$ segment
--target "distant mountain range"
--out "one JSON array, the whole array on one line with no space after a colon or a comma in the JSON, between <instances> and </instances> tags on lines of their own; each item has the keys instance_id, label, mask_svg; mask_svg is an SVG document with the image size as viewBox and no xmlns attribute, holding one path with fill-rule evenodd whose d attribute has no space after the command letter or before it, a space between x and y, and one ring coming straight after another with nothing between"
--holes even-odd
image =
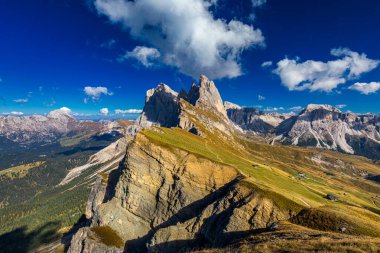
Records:
<instances>
[{"instance_id":1,"label":"distant mountain range","mask_svg":"<svg viewBox=\"0 0 380 253\"><path fill-rule=\"evenodd\" d=\"M17 144L26 145L34 143L51 143L63 137L71 137L77 135L88 135L105 132L118 131L119 126L114 123L105 123L87 120L78 120L68 111L63 108L52 111L46 116L39 115L25 116L0 116L0 139L6 140Z\"/></svg>"},{"instance_id":2,"label":"distant mountain range","mask_svg":"<svg viewBox=\"0 0 380 253\"><path fill-rule=\"evenodd\" d=\"M329 149L351 154L361 155L376 159L380 159L380 116L375 114L359 114L348 112L342 112L338 109L329 105L322 105L310 104L297 115L287 114L267 113L251 108L236 107L227 109L229 117L234 123L246 131L262 135L267 137L271 137L272 143L277 142L289 145L293 145L315 147Z\"/></svg>"},{"instance_id":3,"label":"distant mountain range","mask_svg":"<svg viewBox=\"0 0 380 253\"><path fill-rule=\"evenodd\" d=\"M180 125L186 129L193 128L186 125L185 115L181 115L184 105L180 103L180 98L188 103L212 111L221 117L223 124L217 124L221 130L226 130L232 126L248 133L262 136L273 143L324 148L352 154L357 154L380 160L380 116L375 114L360 114L349 112L342 112L338 109L329 105L320 105L310 104L298 114L290 113L283 114L277 113L269 113L253 108L240 106L227 101L223 103L216 86L203 75L200 80L200 86L193 84L188 92L182 90L179 94L166 85L161 84L147 92L144 110L136 122L142 127L152 125L171 127ZM112 131L116 124L108 124L87 120L78 120L67 111L60 109L51 112L46 116L37 115L20 117L16 116L0 116L0 142L11 142L26 145L32 143L51 143L62 137Z\"/></svg>"}]
</instances>

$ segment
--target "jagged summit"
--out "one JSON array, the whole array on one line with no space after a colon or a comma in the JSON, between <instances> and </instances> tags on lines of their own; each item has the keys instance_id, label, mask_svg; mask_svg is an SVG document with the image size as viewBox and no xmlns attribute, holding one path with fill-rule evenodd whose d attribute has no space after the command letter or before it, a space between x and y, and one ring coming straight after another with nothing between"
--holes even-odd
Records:
<instances>
[{"instance_id":1,"label":"jagged summit","mask_svg":"<svg viewBox=\"0 0 380 253\"><path fill-rule=\"evenodd\" d=\"M190 103L195 106L208 110L214 110L222 115L227 118L226 110L225 110L222 99L217 88L216 87L213 81L209 80L205 75L201 75L199 81L199 87L194 84L192 85L188 95Z\"/></svg>"},{"instance_id":2,"label":"jagged summit","mask_svg":"<svg viewBox=\"0 0 380 253\"><path fill-rule=\"evenodd\" d=\"M147 90L146 101L143 112L136 122L143 127L148 127L152 125L156 125L168 127L174 127L178 126L188 130L194 128L194 124L189 122L189 116L182 112L187 110L185 103L187 103L204 112L208 112L218 118L227 125L230 123L220 95L213 81L210 81L206 76L202 75L199 80L199 85L192 84L188 92L183 89L178 93L174 91L167 85L161 83L154 89ZM190 114L195 114L193 110Z\"/></svg>"}]
</instances>

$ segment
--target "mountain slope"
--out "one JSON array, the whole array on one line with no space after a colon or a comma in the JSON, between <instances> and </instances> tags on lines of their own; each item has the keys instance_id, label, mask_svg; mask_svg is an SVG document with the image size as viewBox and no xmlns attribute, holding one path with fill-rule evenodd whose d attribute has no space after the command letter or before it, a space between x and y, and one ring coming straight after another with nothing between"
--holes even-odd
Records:
<instances>
[{"instance_id":1,"label":"mountain slope","mask_svg":"<svg viewBox=\"0 0 380 253\"><path fill-rule=\"evenodd\" d=\"M367 176L380 174L380 166L365 158L315 149L305 149L297 147L274 146L252 140L230 122L220 104L223 104L212 87L211 82L202 77L199 88L191 88L189 92L172 93L165 86L163 101L170 102L178 120L172 121L156 121L144 127L128 146L125 158L116 171L93 188L89 201L91 211L87 213L91 226L82 227L74 236L70 244L70 253L103 251L114 252L166 252L189 251L195 248L227 248L228 243L278 229L278 223L287 222L321 231L331 231L324 235L331 240L340 232L349 235L355 235L361 245L372 242L374 251L378 249L380 233L380 203L377 196L380 192L380 185L368 179ZM153 91L147 103L159 92ZM166 116L165 108L156 112ZM151 115L150 119L158 119L155 115ZM118 240L110 240L112 234ZM139 121L144 123L148 118Z\"/></svg>"}]
</instances>

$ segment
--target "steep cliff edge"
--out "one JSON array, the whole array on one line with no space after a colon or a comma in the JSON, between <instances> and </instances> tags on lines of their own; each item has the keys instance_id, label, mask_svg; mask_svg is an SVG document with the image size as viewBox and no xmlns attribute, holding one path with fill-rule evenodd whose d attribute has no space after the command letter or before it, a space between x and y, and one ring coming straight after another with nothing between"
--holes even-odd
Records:
<instances>
[{"instance_id":1,"label":"steep cliff edge","mask_svg":"<svg viewBox=\"0 0 380 253\"><path fill-rule=\"evenodd\" d=\"M195 243L200 246L223 245L224 241L246 234L250 234L253 230L268 227L275 221L289 219L289 210L282 210L275 204L245 184L244 176L233 167L219 163L214 162L179 149L171 149L152 143L143 133L137 135L133 143L129 146L124 163L119 167L122 171L116 186L115 194L110 201L96 206L91 226L110 227L126 242L124 247L132 252L151 250L155 252L172 252L189 247ZM73 238L71 252L76 252L77 244L90 244L96 243L83 236L86 232L82 231ZM97 197L104 195L104 188L93 188L98 191ZM94 204L100 199L91 194Z\"/></svg>"}]
</instances>

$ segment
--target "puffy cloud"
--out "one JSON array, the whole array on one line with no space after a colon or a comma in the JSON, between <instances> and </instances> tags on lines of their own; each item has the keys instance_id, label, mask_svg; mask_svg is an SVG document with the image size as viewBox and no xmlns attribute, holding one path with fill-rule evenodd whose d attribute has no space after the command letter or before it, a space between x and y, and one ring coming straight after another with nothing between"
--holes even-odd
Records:
<instances>
[{"instance_id":1,"label":"puffy cloud","mask_svg":"<svg viewBox=\"0 0 380 253\"><path fill-rule=\"evenodd\" d=\"M273 62L272 64L272 61L266 61L262 63L261 66L262 67L264 68L272 66Z\"/></svg>"},{"instance_id":2,"label":"puffy cloud","mask_svg":"<svg viewBox=\"0 0 380 253\"><path fill-rule=\"evenodd\" d=\"M115 112L115 114L138 114L142 112L142 110L140 109L128 109L124 110L120 109L116 109Z\"/></svg>"},{"instance_id":3,"label":"puffy cloud","mask_svg":"<svg viewBox=\"0 0 380 253\"><path fill-rule=\"evenodd\" d=\"M258 100L261 101L266 99L267 98L261 95L258 95Z\"/></svg>"},{"instance_id":4,"label":"puffy cloud","mask_svg":"<svg viewBox=\"0 0 380 253\"><path fill-rule=\"evenodd\" d=\"M345 104L339 104L334 106L339 109L342 109L348 106Z\"/></svg>"},{"instance_id":5,"label":"puffy cloud","mask_svg":"<svg viewBox=\"0 0 380 253\"><path fill-rule=\"evenodd\" d=\"M14 99L13 101L17 103L26 103L30 100L26 99Z\"/></svg>"},{"instance_id":6,"label":"puffy cloud","mask_svg":"<svg viewBox=\"0 0 380 253\"><path fill-rule=\"evenodd\" d=\"M358 91L363 94L368 95L372 93L376 93L380 88L380 82L361 83L360 83L358 82L349 87L349 89Z\"/></svg>"},{"instance_id":7,"label":"puffy cloud","mask_svg":"<svg viewBox=\"0 0 380 253\"><path fill-rule=\"evenodd\" d=\"M158 49L141 46L136 46L133 51L126 52L123 56L119 58L120 61L124 61L124 60L129 58L133 58L140 62L140 63L146 67L150 67L153 65L152 61L155 60L160 57L161 53L157 50Z\"/></svg>"},{"instance_id":8,"label":"puffy cloud","mask_svg":"<svg viewBox=\"0 0 380 253\"><path fill-rule=\"evenodd\" d=\"M101 108L99 112L101 115L105 115L105 116L109 114L109 112L108 108L102 108L102 110Z\"/></svg>"},{"instance_id":9,"label":"puffy cloud","mask_svg":"<svg viewBox=\"0 0 380 253\"><path fill-rule=\"evenodd\" d=\"M277 67L274 71L275 74L279 75L282 83L285 86L290 90L303 90L308 89L311 91L319 90L329 92L336 88L338 85L346 83L347 80L351 80L359 77L361 74L366 73L374 69L379 65L380 61L369 59L364 53L360 54L352 51L346 48L340 48L336 49L332 49L331 54L339 59L326 62L310 60L303 62L299 62L299 59L291 59L285 58L277 63Z\"/></svg>"},{"instance_id":10,"label":"puffy cloud","mask_svg":"<svg viewBox=\"0 0 380 253\"><path fill-rule=\"evenodd\" d=\"M25 113L17 111L14 111L10 112L4 112L1 114L6 115L21 116Z\"/></svg>"},{"instance_id":11,"label":"puffy cloud","mask_svg":"<svg viewBox=\"0 0 380 253\"><path fill-rule=\"evenodd\" d=\"M215 18L209 9L216 1L198 0L167 0L163 1L151 0L137 0L133 1L117 0L95 0L95 7L99 13L108 17L111 22L120 24L129 31L134 38L147 44L161 53L160 59L164 64L177 67L183 73L197 78L202 73L214 79L226 77L233 78L242 74L239 58L243 51L254 46L260 46L264 44L264 38L260 30L236 20L227 21Z\"/></svg>"},{"instance_id":12,"label":"puffy cloud","mask_svg":"<svg viewBox=\"0 0 380 253\"><path fill-rule=\"evenodd\" d=\"M100 99L101 95L113 95L113 93L109 91L107 87L104 87L100 86L96 87L86 86L84 89L85 94L90 97L93 101L98 100ZM85 98L84 102L86 103L88 102L88 98Z\"/></svg>"}]
</instances>

